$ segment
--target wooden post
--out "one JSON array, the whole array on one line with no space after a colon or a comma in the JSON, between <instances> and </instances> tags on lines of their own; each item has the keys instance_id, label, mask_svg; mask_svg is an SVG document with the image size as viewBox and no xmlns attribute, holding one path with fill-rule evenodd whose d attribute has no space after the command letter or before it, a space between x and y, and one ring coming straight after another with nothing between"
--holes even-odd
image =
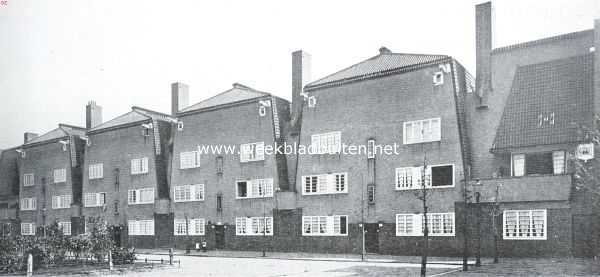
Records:
<instances>
[{"instance_id":1,"label":"wooden post","mask_svg":"<svg viewBox=\"0 0 600 277\"><path fill-rule=\"evenodd\" d=\"M30 277L33 275L33 258L31 252L29 255L28 253L27 266L27 276Z\"/></svg>"},{"instance_id":2,"label":"wooden post","mask_svg":"<svg viewBox=\"0 0 600 277\"><path fill-rule=\"evenodd\" d=\"M169 251L169 264L172 265L173 265L173 248L170 248Z\"/></svg>"}]
</instances>

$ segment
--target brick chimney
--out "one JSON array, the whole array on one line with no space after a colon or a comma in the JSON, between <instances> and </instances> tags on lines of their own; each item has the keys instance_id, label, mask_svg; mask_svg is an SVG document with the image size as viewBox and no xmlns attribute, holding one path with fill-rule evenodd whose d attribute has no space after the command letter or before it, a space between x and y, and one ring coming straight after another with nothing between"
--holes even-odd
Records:
<instances>
[{"instance_id":1,"label":"brick chimney","mask_svg":"<svg viewBox=\"0 0 600 277\"><path fill-rule=\"evenodd\" d=\"M25 132L24 135L24 143L26 143L39 136L37 133L27 132Z\"/></svg>"},{"instance_id":2,"label":"brick chimney","mask_svg":"<svg viewBox=\"0 0 600 277\"><path fill-rule=\"evenodd\" d=\"M178 112L189 105L189 89L188 85L180 82L176 82L171 84L171 112L173 116L176 116Z\"/></svg>"},{"instance_id":3,"label":"brick chimney","mask_svg":"<svg viewBox=\"0 0 600 277\"><path fill-rule=\"evenodd\" d=\"M594 114L600 114L600 19L596 19L594 22L594 45L593 43L594 51L594 68L593 72L594 92Z\"/></svg>"},{"instance_id":4,"label":"brick chimney","mask_svg":"<svg viewBox=\"0 0 600 277\"><path fill-rule=\"evenodd\" d=\"M292 53L292 101L291 122L291 126L295 126L298 122L300 120L304 98L301 94L305 85L310 81L311 58L310 54L302 50L299 50Z\"/></svg>"},{"instance_id":5,"label":"brick chimney","mask_svg":"<svg viewBox=\"0 0 600 277\"><path fill-rule=\"evenodd\" d=\"M89 101L87 105L86 106L86 129L90 129L95 127L101 124L102 122L102 107L98 105L97 105L95 101Z\"/></svg>"},{"instance_id":6,"label":"brick chimney","mask_svg":"<svg viewBox=\"0 0 600 277\"><path fill-rule=\"evenodd\" d=\"M488 102L489 96L492 92L492 85L491 54L493 41L492 3L490 2L480 4L476 5L476 91L480 98L479 108L484 108L488 106Z\"/></svg>"}]
</instances>

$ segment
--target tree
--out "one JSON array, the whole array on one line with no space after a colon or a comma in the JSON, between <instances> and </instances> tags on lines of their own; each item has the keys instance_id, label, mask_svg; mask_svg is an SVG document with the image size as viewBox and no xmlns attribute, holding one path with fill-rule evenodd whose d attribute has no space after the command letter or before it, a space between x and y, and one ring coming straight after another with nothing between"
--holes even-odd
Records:
<instances>
[{"instance_id":1,"label":"tree","mask_svg":"<svg viewBox=\"0 0 600 277\"><path fill-rule=\"evenodd\" d=\"M421 173L421 182L420 187L415 193L416 198L422 202L423 214L423 242L421 262L421 276L424 277L426 276L426 270L428 254L429 242L428 213L428 203L427 201L430 196L432 191L428 189L428 180L429 176L427 174L426 155L425 151L423 162L423 167Z\"/></svg>"},{"instance_id":2,"label":"tree","mask_svg":"<svg viewBox=\"0 0 600 277\"><path fill-rule=\"evenodd\" d=\"M575 189L579 191L583 191L587 193L591 193L594 197L594 202L597 206L600 205L599 198L600 200L600 161L597 159L584 160L578 159L576 154L574 155L569 155L569 159L568 159L572 166L574 174L574 181ZM578 129L579 135L582 140L593 144L594 147L600 144L600 118L597 114L595 117L591 128L585 125L580 125Z\"/></svg>"}]
</instances>

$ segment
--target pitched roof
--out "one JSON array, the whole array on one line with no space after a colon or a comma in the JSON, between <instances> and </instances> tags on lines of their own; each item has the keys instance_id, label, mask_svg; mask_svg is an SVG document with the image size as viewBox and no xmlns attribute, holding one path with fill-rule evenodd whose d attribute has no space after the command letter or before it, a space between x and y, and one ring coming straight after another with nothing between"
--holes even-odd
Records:
<instances>
[{"instance_id":1,"label":"pitched roof","mask_svg":"<svg viewBox=\"0 0 600 277\"><path fill-rule=\"evenodd\" d=\"M329 85L336 85L357 80L378 77L399 72L423 65L438 62L451 57L444 55L410 54L404 53L393 53L385 47L380 47L380 54L351 66L342 70L310 83L306 87L307 90Z\"/></svg>"},{"instance_id":2,"label":"pitched roof","mask_svg":"<svg viewBox=\"0 0 600 277\"><path fill-rule=\"evenodd\" d=\"M493 149L576 142L580 140L578 133L578 125L591 123L593 107L593 58L592 54L578 56L550 61L542 63L522 66L517 68L508 99L499 125L496 134Z\"/></svg>"},{"instance_id":3,"label":"pitched roof","mask_svg":"<svg viewBox=\"0 0 600 277\"><path fill-rule=\"evenodd\" d=\"M191 106L185 108L180 111L182 112L186 112L208 108L236 102L251 99L270 95L269 93L260 91L238 83L234 83L231 89L230 89L200 102Z\"/></svg>"},{"instance_id":4,"label":"pitched roof","mask_svg":"<svg viewBox=\"0 0 600 277\"><path fill-rule=\"evenodd\" d=\"M150 110L134 106L131 111L99 125L95 127L90 129L90 131L94 131L116 127L133 123L141 121L149 120L153 119L164 120L173 119L168 115L164 114Z\"/></svg>"},{"instance_id":5,"label":"pitched roof","mask_svg":"<svg viewBox=\"0 0 600 277\"><path fill-rule=\"evenodd\" d=\"M81 127L74 126L65 124L59 124L59 127L48 132L42 135L32 139L23 145L30 145L43 142L50 141L72 135L83 136L85 135L85 129Z\"/></svg>"}]
</instances>

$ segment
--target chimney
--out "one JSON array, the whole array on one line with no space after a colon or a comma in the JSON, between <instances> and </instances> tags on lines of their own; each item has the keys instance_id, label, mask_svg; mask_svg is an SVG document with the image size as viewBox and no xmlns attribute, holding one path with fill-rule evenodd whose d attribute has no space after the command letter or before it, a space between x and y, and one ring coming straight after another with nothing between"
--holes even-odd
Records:
<instances>
[{"instance_id":1,"label":"chimney","mask_svg":"<svg viewBox=\"0 0 600 277\"><path fill-rule=\"evenodd\" d=\"M492 40L493 36L492 29L493 29L492 10L492 3L490 2L480 4L476 5L476 91L480 98L480 103L478 108L484 108L488 106L488 102L489 96L492 92L491 79L492 81L491 62Z\"/></svg>"},{"instance_id":2,"label":"chimney","mask_svg":"<svg viewBox=\"0 0 600 277\"><path fill-rule=\"evenodd\" d=\"M86 129L90 129L95 127L101 124L102 122L102 107L98 105L97 105L95 101L89 101L87 105L86 106Z\"/></svg>"},{"instance_id":3,"label":"chimney","mask_svg":"<svg viewBox=\"0 0 600 277\"><path fill-rule=\"evenodd\" d=\"M179 111L189 105L189 86L181 82L171 83L171 94L172 98L171 107L172 108L171 112L173 116L176 116Z\"/></svg>"},{"instance_id":4,"label":"chimney","mask_svg":"<svg viewBox=\"0 0 600 277\"><path fill-rule=\"evenodd\" d=\"M295 126L298 122L300 120L304 98L301 94L305 85L309 82L310 78L311 56L310 54L302 50L299 50L292 53L292 101L291 122L291 126Z\"/></svg>"},{"instance_id":5,"label":"chimney","mask_svg":"<svg viewBox=\"0 0 600 277\"><path fill-rule=\"evenodd\" d=\"M39 136L38 134L30 132L25 132L24 135L24 143L26 143Z\"/></svg>"},{"instance_id":6,"label":"chimney","mask_svg":"<svg viewBox=\"0 0 600 277\"><path fill-rule=\"evenodd\" d=\"M596 19L594 22L594 42L593 46L594 48L593 57L594 55L593 62L594 67L593 71L594 93L593 102L594 100L594 114L600 114L600 19Z\"/></svg>"}]
</instances>

